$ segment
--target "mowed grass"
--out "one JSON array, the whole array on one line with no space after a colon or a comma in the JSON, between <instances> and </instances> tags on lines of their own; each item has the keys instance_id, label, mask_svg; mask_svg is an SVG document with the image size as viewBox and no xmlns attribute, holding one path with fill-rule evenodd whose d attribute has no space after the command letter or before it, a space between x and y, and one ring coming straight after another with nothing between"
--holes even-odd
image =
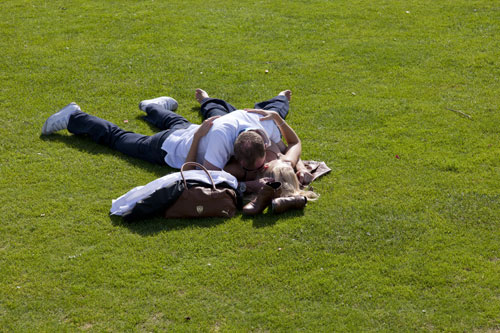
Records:
<instances>
[{"instance_id":1,"label":"mowed grass","mask_svg":"<svg viewBox=\"0 0 500 333\"><path fill-rule=\"evenodd\" d=\"M0 3L0 136L0 331L36 331L490 331L500 330L500 143L500 41L500 4L496 1L254 1L37 1L5 0ZM287 88L294 92L288 121L303 140L303 158L325 161L333 171L313 184L321 198L302 211L275 216L268 213L254 218L210 219L197 221L156 219L129 225L108 216L111 199L174 170L135 160L63 131L48 137L39 136L44 119L73 100L84 110L132 130L150 135L156 131L143 121L136 104L143 99L167 95L179 100L179 113L196 123L200 120L193 90L198 87L239 107L249 107Z\"/></svg>"}]
</instances>

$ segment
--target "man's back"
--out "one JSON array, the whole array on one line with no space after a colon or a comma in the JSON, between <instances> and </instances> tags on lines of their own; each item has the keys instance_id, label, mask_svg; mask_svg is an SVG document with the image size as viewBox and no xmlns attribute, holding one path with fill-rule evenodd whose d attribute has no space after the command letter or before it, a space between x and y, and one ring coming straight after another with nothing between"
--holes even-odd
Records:
<instances>
[{"instance_id":1,"label":"man's back","mask_svg":"<svg viewBox=\"0 0 500 333\"><path fill-rule=\"evenodd\" d=\"M229 159L233 155L234 149L234 143L239 134L244 131L250 129L258 130L265 136L264 141L278 142L280 139L280 133L273 121L268 120L264 121L260 121L261 116L241 110L237 110L215 120L211 129L207 135L202 139L199 146L197 160L209 163L219 169L223 169Z\"/></svg>"}]
</instances>

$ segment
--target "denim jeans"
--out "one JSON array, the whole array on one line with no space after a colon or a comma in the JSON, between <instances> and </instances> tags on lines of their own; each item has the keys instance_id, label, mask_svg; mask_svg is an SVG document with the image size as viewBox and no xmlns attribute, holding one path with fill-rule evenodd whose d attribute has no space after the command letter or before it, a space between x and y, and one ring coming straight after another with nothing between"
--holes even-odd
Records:
<instances>
[{"instance_id":1,"label":"denim jeans","mask_svg":"<svg viewBox=\"0 0 500 333\"><path fill-rule=\"evenodd\" d=\"M185 129L192 124L183 117L169 110L166 110L155 104L151 104L146 107L147 116L143 118L162 131L150 136L123 130L116 125L110 122L94 116L78 111L70 117L68 125L68 131L77 135L87 135L95 142L109 147L130 156L144 160L155 164L166 165L165 158L166 152L161 149L163 143L172 132L178 129Z\"/></svg>"},{"instance_id":2,"label":"denim jeans","mask_svg":"<svg viewBox=\"0 0 500 333\"><path fill-rule=\"evenodd\" d=\"M203 100L201 106L201 112L203 119L218 115L221 116L234 111L237 110L234 106L221 99L209 98ZM269 100L258 103L255 104L254 109L261 109L275 111L284 119L285 119L289 111L289 101L285 96L279 95Z\"/></svg>"}]
</instances>

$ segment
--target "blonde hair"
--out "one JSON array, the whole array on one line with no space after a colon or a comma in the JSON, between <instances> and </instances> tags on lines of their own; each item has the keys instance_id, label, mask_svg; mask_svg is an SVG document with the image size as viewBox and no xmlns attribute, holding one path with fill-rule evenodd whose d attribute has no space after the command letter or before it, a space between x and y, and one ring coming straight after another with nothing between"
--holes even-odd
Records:
<instances>
[{"instance_id":1,"label":"blonde hair","mask_svg":"<svg viewBox=\"0 0 500 333\"><path fill-rule=\"evenodd\" d=\"M308 200L312 201L317 199L319 195L313 191L301 189L301 187L293 168L288 164L282 161L277 160L277 163L270 163L268 168L264 173L264 177L269 177L273 178L276 182L281 182L281 196L284 197L290 196L301 195L305 196Z\"/></svg>"}]
</instances>

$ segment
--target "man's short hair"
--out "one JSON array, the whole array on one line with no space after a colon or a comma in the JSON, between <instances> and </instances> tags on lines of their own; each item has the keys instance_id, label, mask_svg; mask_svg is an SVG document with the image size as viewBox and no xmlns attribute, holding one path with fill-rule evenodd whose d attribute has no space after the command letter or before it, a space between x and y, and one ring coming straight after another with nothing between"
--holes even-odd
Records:
<instances>
[{"instance_id":1,"label":"man's short hair","mask_svg":"<svg viewBox=\"0 0 500 333\"><path fill-rule=\"evenodd\" d=\"M253 166L256 160L259 158L265 157L265 146L264 141L260 135L254 131L246 131L239 134L235 141L234 146L234 155L236 159L246 167Z\"/></svg>"}]
</instances>

